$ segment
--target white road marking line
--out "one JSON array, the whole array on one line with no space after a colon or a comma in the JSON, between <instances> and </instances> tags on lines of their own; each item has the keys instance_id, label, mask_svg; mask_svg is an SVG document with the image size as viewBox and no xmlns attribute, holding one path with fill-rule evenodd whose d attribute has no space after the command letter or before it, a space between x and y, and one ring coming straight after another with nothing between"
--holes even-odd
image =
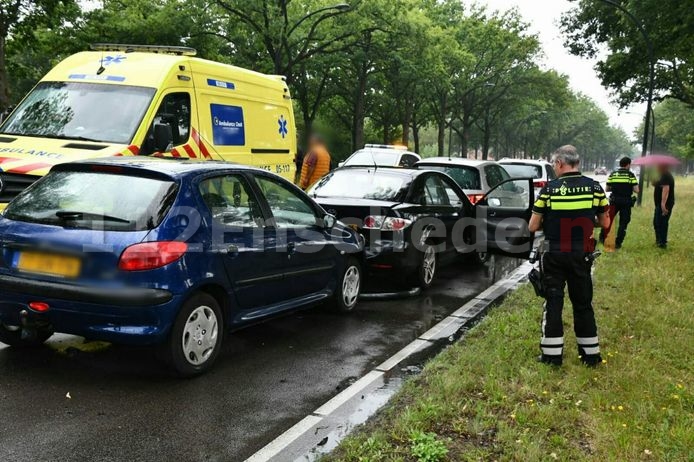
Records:
<instances>
[{"instance_id":1,"label":"white road marking line","mask_svg":"<svg viewBox=\"0 0 694 462\"><path fill-rule=\"evenodd\" d=\"M266 462L277 455L290 444L316 425L324 418L313 415L309 415L257 452L248 458L245 462Z\"/></svg>"},{"instance_id":2,"label":"white road marking line","mask_svg":"<svg viewBox=\"0 0 694 462\"><path fill-rule=\"evenodd\" d=\"M416 339L394 355L385 361L375 368L375 370L383 371L385 372L390 370L403 360L425 347L432 343L420 339Z\"/></svg>"}]
</instances>

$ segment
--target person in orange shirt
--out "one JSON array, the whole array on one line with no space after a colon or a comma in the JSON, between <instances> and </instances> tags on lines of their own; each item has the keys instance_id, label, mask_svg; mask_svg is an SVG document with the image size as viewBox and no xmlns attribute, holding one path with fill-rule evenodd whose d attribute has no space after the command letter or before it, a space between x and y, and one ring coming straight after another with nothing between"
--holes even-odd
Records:
<instances>
[{"instance_id":1,"label":"person in orange shirt","mask_svg":"<svg viewBox=\"0 0 694 462\"><path fill-rule=\"evenodd\" d=\"M309 140L308 151L303 160L299 185L303 190L307 189L330 171L331 157L321 137L313 133Z\"/></svg>"}]
</instances>

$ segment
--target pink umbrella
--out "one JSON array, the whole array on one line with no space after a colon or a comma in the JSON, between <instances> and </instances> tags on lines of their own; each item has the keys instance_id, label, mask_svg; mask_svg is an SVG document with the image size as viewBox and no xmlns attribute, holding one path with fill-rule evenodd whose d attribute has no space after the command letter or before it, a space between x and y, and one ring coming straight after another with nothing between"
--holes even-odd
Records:
<instances>
[{"instance_id":1,"label":"pink umbrella","mask_svg":"<svg viewBox=\"0 0 694 462\"><path fill-rule=\"evenodd\" d=\"M653 154L643 157L636 158L632 163L632 165L637 166L645 166L662 165L675 166L681 163L678 159L674 157L669 155L659 154Z\"/></svg>"}]
</instances>

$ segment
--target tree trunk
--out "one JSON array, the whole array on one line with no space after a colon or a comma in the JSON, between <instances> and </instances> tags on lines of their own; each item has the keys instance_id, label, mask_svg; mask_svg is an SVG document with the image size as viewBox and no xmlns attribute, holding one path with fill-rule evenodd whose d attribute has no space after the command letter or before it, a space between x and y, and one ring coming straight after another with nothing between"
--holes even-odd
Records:
<instances>
[{"instance_id":1,"label":"tree trunk","mask_svg":"<svg viewBox=\"0 0 694 462\"><path fill-rule=\"evenodd\" d=\"M402 144L406 146L410 146L409 145L410 125L412 117L412 106L409 101L405 101L405 107L403 113L402 127L403 133L402 140Z\"/></svg>"},{"instance_id":2,"label":"tree trunk","mask_svg":"<svg viewBox=\"0 0 694 462\"><path fill-rule=\"evenodd\" d=\"M470 116L466 113L463 117L463 123L461 141L461 158L467 158L468 148L469 150L469 141L471 132L472 124L470 121Z\"/></svg>"},{"instance_id":3,"label":"tree trunk","mask_svg":"<svg viewBox=\"0 0 694 462\"><path fill-rule=\"evenodd\" d=\"M444 156L445 150L446 121L446 113L447 99L445 95L439 98L439 104L437 118L437 125L438 131L437 138L438 156Z\"/></svg>"},{"instance_id":4,"label":"tree trunk","mask_svg":"<svg viewBox=\"0 0 694 462\"><path fill-rule=\"evenodd\" d=\"M390 127L389 123L385 122L383 128L383 144L387 145L390 144Z\"/></svg>"},{"instance_id":5,"label":"tree trunk","mask_svg":"<svg viewBox=\"0 0 694 462\"><path fill-rule=\"evenodd\" d=\"M414 146L414 152L418 154L419 154L420 150L420 149L419 126L415 123L413 123L412 127L412 131Z\"/></svg>"},{"instance_id":6,"label":"tree trunk","mask_svg":"<svg viewBox=\"0 0 694 462\"><path fill-rule=\"evenodd\" d=\"M9 106L9 98L10 94L9 87L9 82L6 65L6 38L4 34L1 34L0 39L0 113L3 113Z\"/></svg>"},{"instance_id":7,"label":"tree trunk","mask_svg":"<svg viewBox=\"0 0 694 462\"><path fill-rule=\"evenodd\" d=\"M489 118L485 116L484 125L483 137L482 156L482 160L488 160L489 155L490 143L491 131L490 127Z\"/></svg>"}]
</instances>

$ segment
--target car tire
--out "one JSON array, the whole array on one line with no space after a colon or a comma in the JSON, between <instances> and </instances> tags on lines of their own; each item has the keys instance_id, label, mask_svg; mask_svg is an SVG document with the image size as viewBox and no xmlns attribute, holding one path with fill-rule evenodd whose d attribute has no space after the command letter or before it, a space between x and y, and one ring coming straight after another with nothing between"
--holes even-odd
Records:
<instances>
[{"instance_id":1,"label":"car tire","mask_svg":"<svg viewBox=\"0 0 694 462\"><path fill-rule=\"evenodd\" d=\"M0 322L0 342L16 348L28 348L40 346L53 335L54 331L47 329L40 329L36 331L36 335L32 338L22 338L22 329L18 327L10 329Z\"/></svg>"},{"instance_id":2,"label":"car tire","mask_svg":"<svg viewBox=\"0 0 694 462\"><path fill-rule=\"evenodd\" d=\"M350 257L347 261L345 268L338 279L334 297L330 305L333 310L340 312L351 312L356 306L359 298L362 282L362 274L361 267L357 259Z\"/></svg>"},{"instance_id":3,"label":"car tire","mask_svg":"<svg viewBox=\"0 0 694 462\"><path fill-rule=\"evenodd\" d=\"M411 277L412 284L424 290L429 288L432 284L436 276L437 272L438 260L434 246L430 244L424 244L421 257L421 261L413 275Z\"/></svg>"},{"instance_id":4,"label":"car tire","mask_svg":"<svg viewBox=\"0 0 694 462\"><path fill-rule=\"evenodd\" d=\"M220 352L224 334L224 325L222 312L218 302L210 294L198 293L191 297L184 303L179 312L163 351L165 360L169 363L175 373L181 377L190 377L202 374L211 368Z\"/></svg>"}]
</instances>

